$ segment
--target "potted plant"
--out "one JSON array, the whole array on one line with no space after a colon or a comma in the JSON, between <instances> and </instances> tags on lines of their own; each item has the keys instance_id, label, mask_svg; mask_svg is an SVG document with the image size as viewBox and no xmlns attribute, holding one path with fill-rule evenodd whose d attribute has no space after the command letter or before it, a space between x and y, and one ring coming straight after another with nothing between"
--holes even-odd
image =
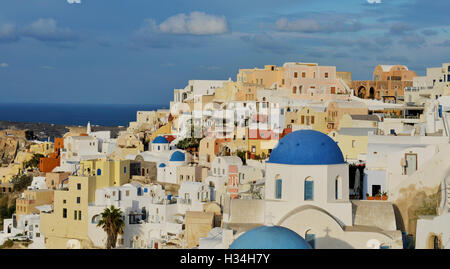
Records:
<instances>
[{"instance_id":1,"label":"potted plant","mask_svg":"<svg viewBox=\"0 0 450 269\"><path fill-rule=\"evenodd\" d=\"M375 196L375 200L381 200L381 194L379 193L378 192Z\"/></svg>"},{"instance_id":2,"label":"potted plant","mask_svg":"<svg viewBox=\"0 0 450 269\"><path fill-rule=\"evenodd\" d=\"M387 192L383 192L382 195L382 200L387 200L388 199Z\"/></svg>"},{"instance_id":3,"label":"potted plant","mask_svg":"<svg viewBox=\"0 0 450 269\"><path fill-rule=\"evenodd\" d=\"M366 196L367 200L373 200L373 197L371 196L367 193L366 192Z\"/></svg>"}]
</instances>

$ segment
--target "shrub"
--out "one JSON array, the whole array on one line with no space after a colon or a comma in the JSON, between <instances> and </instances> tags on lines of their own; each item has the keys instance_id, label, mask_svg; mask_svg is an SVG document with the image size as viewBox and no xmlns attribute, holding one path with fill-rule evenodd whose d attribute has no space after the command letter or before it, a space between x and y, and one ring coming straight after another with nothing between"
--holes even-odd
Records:
<instances>
[{"instance_id":1,"label":"shrub","mask_svg":"<svg viewBox=\"0 0 450 269\"><path fill-rule=\"evenodd\" d=\"M14 186L14 191L21 191L27 188L31 183L33 179L33 176L31 175L23 175L19 176L17 175L12 178L12 182Z\"/></svg>"},{"instance_id":2,"label":"shrub","mask_svg":"<svg viewBox=\"0 0 450 269\"><path fill-rule=\"evenodd\" d=\"M9 239L5 241L1 247L0 245L0 248L11 248L14 244L15 243L11 240Z\"/></svg>"}]
</instances>

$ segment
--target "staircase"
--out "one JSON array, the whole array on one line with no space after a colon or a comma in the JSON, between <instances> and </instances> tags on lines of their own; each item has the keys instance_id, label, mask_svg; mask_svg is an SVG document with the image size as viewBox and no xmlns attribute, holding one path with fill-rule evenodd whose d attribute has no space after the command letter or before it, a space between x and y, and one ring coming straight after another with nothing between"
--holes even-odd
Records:
<instances>
[{"instance_id":1,"label":"staircase","mask_svg":"<svg viewBox=\"0 0 450 269\"><path fill-rule=\"evenodd\" d=\"M351 90L345 82L341 79L337 79L340 84L342 85L345 90L346 93L351 94Z\"/></svg>"}]
</instances>

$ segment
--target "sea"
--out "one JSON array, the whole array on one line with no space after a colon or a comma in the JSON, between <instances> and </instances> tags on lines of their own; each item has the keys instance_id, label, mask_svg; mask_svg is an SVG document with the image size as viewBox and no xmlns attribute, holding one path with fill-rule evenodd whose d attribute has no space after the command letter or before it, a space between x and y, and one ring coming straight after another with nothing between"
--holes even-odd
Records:
<instances>
[{"instance_id":1,"label":"sea","mask_svg":"<svg viewBox=\"0 0 450 269\"><path fill-rule=\"evenodd\" d=\"M0 120L18 122L34 122L49 123L67 125L86 125L89 120L91 125L112 126L128 126L130 121L136 121L136 117L137 111L150 111L168 107L168 106L148 104L150 105L108 104L38 104L0 103Z\"/></svg>"}]
</instances>

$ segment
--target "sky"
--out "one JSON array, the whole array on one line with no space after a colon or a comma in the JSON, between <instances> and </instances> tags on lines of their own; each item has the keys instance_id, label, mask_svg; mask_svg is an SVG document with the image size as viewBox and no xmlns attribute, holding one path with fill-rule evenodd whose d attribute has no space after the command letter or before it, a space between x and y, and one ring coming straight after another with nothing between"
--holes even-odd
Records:
<instances>
[{"instance_id":1,"label":"sky","mask_svg":"<svg viewBox=\"0 0 450 269\"><path fill-rule=\"evenodd\" d=\"M239 68L263 67L268 64L281 65L286 62L314 62L319 64L336 66L338 71L350 71L354 80L371 79L374 67L379 64L403 64L423 76L427 67L436 67L450 60L450 21L448 17L450 0L284 0L167 0L163 1L135 0L16 0L0 2L0 103L78 103L101 104L150 104L167 105L173 98L173 88L184 88L191 79L235 79Z\"/></svg>"}]
</instances>

